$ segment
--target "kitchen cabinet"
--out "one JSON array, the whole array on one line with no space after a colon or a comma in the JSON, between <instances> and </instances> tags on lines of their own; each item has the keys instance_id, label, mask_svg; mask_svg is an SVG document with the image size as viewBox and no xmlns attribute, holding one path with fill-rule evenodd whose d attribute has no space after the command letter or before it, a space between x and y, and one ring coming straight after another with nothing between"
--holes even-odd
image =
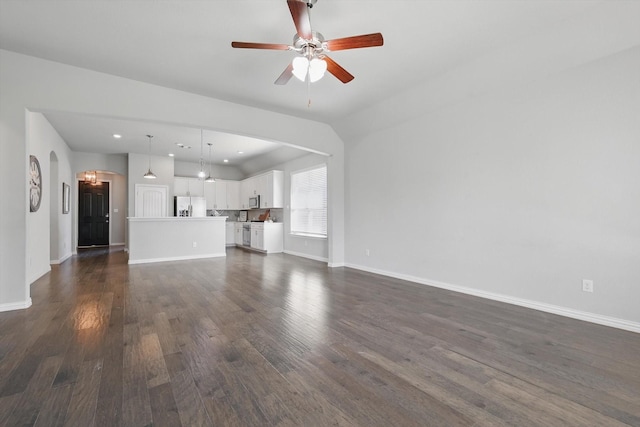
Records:
<instances>
[{"instance_id":1,"label":"kitchen cabinet","mask_svg":"<svg viewBox=\"0 0 640 427\"><path fill-rule=\"evenodd\" d=\"M264 223L251 223L251 247L257 249L261 250L265 250L264 245Z\"/></svg>"},{"instance_id":2,"label":"kitchen cabinet","mask_svg":"<svg viewBox=\"0 0 640 427\"><path fill-rule=\"evenodd\" d=\"M250 197L260 196L260 208L264 209L269 208L284 208L284 171L271 171L266 173L242 180L240 190L241 198L240 209L249 209L248 201Z\"/></svg>"},{"instance_id":3,"label":"kitchen cabinet","mask_svg":"<svg viewBox=\"0 0 640 427\"><path fill-rule=\"evenodd\" d=\"M215 182L204 182L204 194L206 201L206 206L207 210L214 210L216 202L216 189Z\"/></svg>"},{"instance_id":4,"label":"kitchen cabinet","mask_svg":"<svg viewBox=\"0 0 640 427\"><path fill-rule=\"evenodd\" d=\"M284 228L283 223L272 223L267 222L263 223L251 223L251 248L266 252L267 253L279 253L283 252Z\"/></svg>"},{"instance_id":5,"label":"kitchen cabinet","mask_svg":"<svg viewBox=\"0 0 640 427\"><path fill-rule=\"evenodd\" d=\"M233 222L226 222L226 229L225 240L226 246L231 246L235 245L235 223Z\"/></svg>"},{"instance_id":6,"label":"kitchen cabinet","mask_svg":"<svg viewBox=\"0 0 640 427\"><path fill-rule=\"evenodd\" d=\"M214 184L215 184L215 200L214 209L221 209L219 210L227 209L227 182L222 180L216 180Z\"/></svg>"},{"instance_id":7,"label":"kitchen cabinet","mask_svg":"<svg viewBox=\"0 0 640 427\"><path fill-rule=\"evenodd\" d=\"M260 176L260 181L259 186L262 192L260 193L261 197L261 208L283 208L284 204L284 173L281 171L273 171Z\"/></svg>"},{"instance_id":8,"label":"kitchen cabinet","mask_svg":"<svg viewBox=\"0 0 640 427\"><path fill-rule=\"evenodd\" d=\"M217 179L215 182L205 182L204 187L205 197L207 201L207 209L228 210L237 210L241 209L239 192L240 192L240 181L230 181Z\"/></svg>"},{"instance_id":9,"label":"kitchen cabinet","mask_svg":"<svg viewBox=\"0 0 640 427\"><path fill-rule=\"evenodd\" d=\"M232 210L237 210L241 209L240 198L240 181L227 181L227 205L228 205L227 209Z\"/></svg>"},{"instance_id":10,"label":"kitchen cabinet","mask_svg":"<svg viewBox=\"0 0 640 427\"><path fill-rule=\"evenodd\" d=\"M253 185L250 182L251 178L244 180L240 182L240 209L249 209L248 203L250 198L252 194L252 190L249 188Z\"/></svg>"},{"instance_id":11,"label":"kitchen cabinet","mask_svg":"<svg viewBox=\"0 0 640 427\"><path fill-rule=\"evenodd\" d=\"M204 181L197 178L181 177L174 177L174 196L185 196L204 197Z\"/></svg>"},{"instance_id":12,"label":"kitchen cabinet","mask_svg":"<svg viewBox=\"0 0 640 427\"><path fill-rule=\"evenodd\" d=\"M245 223L240 222L236 222L234 227L235 237L235 244L240 245L244 244L243 243L243 224Z\"/></svg>"}]
</instances>

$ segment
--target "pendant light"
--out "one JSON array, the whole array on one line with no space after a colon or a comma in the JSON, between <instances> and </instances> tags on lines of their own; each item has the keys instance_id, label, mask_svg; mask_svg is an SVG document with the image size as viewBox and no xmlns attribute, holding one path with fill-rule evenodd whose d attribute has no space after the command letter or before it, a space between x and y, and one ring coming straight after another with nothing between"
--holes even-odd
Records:
<instances>
[{"instance_id":1,"label":"pendant light","mask_svg":"<svg viewBox=\"0 0 640 427\"><path fill-rule=\"evenodd\" d=\"M148 153L149 167L147 173L144 174L144 178L149 179L155 179L157 178L155 174L151 171L150 167L151 155L151 139L154 137L151 135L145 135L148 137L149 141L149 149Z\"/></svg>"},{"instance_id":2,"label":"pendant light","mask_svg":"<svg viewBox=\"0 0 640 427\"><path fill-rule=\"evenodd\" d=\"M215 180L211 175L211 149L212 143L207 143L207 144L209 147L209 173L205 180L205 182L215 182Z\"/></svg>"},{"instance_id":3,"label":"pendant light","mask_svg":"<svg viewBox=\"0 0 640 427\"><path fill-rule=\"evenodd\" d=\"M203 139L203 131L201 128L201 147L200 166L200 171L199 171L197 176L201 179L204 179L206 175L203 169L204 165L203 156L203 144L204 146Z\"/></svg>"},{"instance_id":4,"label":"pendant light","mask_svg":"<svg viewBox=\"0 0 640 427\"><path fill-rule=\"evenodd\" d=\"M97 185L97 171L93 170L95 171L85 171L84 174L84 181L93 185Z\"/></svg>"}]
</instances>

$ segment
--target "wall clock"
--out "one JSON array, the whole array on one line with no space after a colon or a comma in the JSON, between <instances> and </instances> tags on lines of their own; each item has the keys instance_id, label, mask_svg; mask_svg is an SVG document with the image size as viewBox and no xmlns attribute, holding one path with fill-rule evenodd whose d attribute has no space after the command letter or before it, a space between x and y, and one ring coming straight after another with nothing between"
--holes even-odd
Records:
<instances>
[{"instance_id":1,"label":"wall clock","mask_svg":"<svg viewBox=\"0 0 640 427\"><path fill-rule=\"evenodd\" d=\"M29 194L30 206L30 212L35 212L39 209L42 197L42 179L41 170L38 159L34 156L30 154L30 161L29 165L30 173Z\"/></svg>"}]
</instances>

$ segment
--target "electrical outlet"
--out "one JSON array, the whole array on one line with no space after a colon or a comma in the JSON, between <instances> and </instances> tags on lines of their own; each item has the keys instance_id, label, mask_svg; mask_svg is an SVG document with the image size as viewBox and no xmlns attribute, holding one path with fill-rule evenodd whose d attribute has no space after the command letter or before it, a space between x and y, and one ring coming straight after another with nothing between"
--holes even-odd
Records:
<instances>
[{"instance_id":1,"label":"electrical outlet","mask_svg":"<svg viewBox=\"0 0 640 427\"><path fill-rule=\"evenodd\" d=\"M366 249L365 254L366 252L366 256L370 256L370 250L368 249Z\"/></svg>"},{"instance_id":2,"label":"electrical outlet","mask_svg":"<svg viewBox=\"0 0 640 427\"><path fill-rule=\"evenodd\" d=\"M588 292L593 293L594 291L594 285L592 280L583 279L582 284L582 289L584 292Z\"/></svg>"},{"instance_id":3,"label":"electrical outlet","mask_svg":"<svg viewBox=\"0 0 640 427\"><path fill-rule=\"evenodd\" d=\"M197 243L195 240L193 243L193 248L196 248L197 247Z\"/></svg>"}]
</instances>

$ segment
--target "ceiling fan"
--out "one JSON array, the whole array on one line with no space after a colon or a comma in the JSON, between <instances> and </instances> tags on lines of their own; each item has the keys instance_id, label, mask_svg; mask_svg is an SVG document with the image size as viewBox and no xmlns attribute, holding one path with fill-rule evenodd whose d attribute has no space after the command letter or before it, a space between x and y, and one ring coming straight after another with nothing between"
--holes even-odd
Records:
<instances>
[{"instance_id":1,"label":"ceiling fan","mask_svg":"<svg viewBox=\"0 0 640 427\"><path fill-rule=\"evenodd\" d=\"M322 78L326 70L344 83L348 83L355 77L328 56L327 52L359 48L383 46L383 38L381 33L375 33L348 37L330 40L325 40L322 34L311 29L309 10L318 0L286 0L297 32L294 36L293 45L266 43L240 42L232 41L232 48L239 48L279 50L287 50L294 51L299 54L287 67L274 83L280 85L286 84L293 75L302 81L314 82Z\"/></svg>"}]
</instances>

